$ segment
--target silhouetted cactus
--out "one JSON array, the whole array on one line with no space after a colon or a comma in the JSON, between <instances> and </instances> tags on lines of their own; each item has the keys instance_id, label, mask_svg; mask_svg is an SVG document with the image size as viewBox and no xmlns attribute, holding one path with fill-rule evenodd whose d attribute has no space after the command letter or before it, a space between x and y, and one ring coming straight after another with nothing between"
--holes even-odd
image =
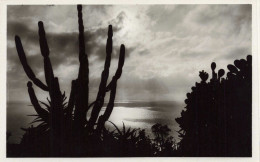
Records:
<instances>
[{"instance_id":1,"label":"silhouetted cactus","mask_svg":"<svg viewBox=\"0 0 260 162\"><path fill-rule=\"evenodd\" d=\"M70 97L67 105L64 103L66 99L65 94L61 93L58 80L54 75L50 59L49 58L49 49L45 33L43 22L38 22L39 30L39 42L42 55L44 59L44 69L46 85L37 78L30 67L27 62L25 53L19 36L15 36L15 41L18 54L21 63L28 78L32 80L34 84L43 90L49 92L50 100L48 100L50 105L40 102L48 108L46 109L42 108L34 92L32 83L29 81L27 85L30 98L38 117L36 118L35 122L42 121L41 124L48 125L51 146L50 147L51 156L58 156L63 153L64 149L63 145L71 142L73 146L81 148L84 142L86 136L96 130L100 133L104 126L104 124L109 118L112 112L116 93L117 81L121 77L125 56L125 46L121 44L118 68L111 82L107 85L112 49L112 38L113 34L112 25L109 25L108 32L108 36L106 50L106 58L103 72L102 72L100 85L96 100L90 104L88 103L89 93L89 70L88 57L85 52L84 29L82 14L82 5L77 6L78 13L79 35L79 59L80 65L77 79L72 81ZM110 91L110 99L104 114L99 117L99 113L104 103L105 94ZM92 105L93 107L89 121L86 120L87 112ZM97 128L93 127L97 124ZM73 144L75 140L75 146Z\"/></svg>"},{"instance_id":2,"label":"silhouetted cactus","mask_svg":"<svg viewBox=\"0 0 260 162\"><path fill-rule=\"evenodd\" d=\"M202 80L202 82L206 82L206 81L208 78L208 73L207 73L203 71L205 70L201 71L199 75Z\"/></svg>"},{"instance_id":3,"label":"silhouetted cactus","mask_svg":"<svg viewBox=\"0 0 260 162\"><path fill-rule=\"evenodd\" d=\"M178 151L180 156L251 156L252 146L252 68L252 56L248 55L246 60L243 59L234 61L234 65L228 65L227 67L229 71L226 78L222 78L226 72L221 68L216 75L215 71L216 65L213 61L211 65L212 73L212 79L207 83L208 74L203 71L199 73L202 80L201 83L196 83L196 87L192 87L192 92L187 94L187 98L185 101L186 105L186 109L181 112L181 118L175 118L181 129L178 131L179 135L182 139L180 142Z\"/></svg>"},{"instance_id":4,"label":"silhouetted cactus","mask_svg":"<svg viewBox=\"0 0 260 162\"><path fill-rule=\"evenodd\" d=\"M226 72L222 69L221 68L218 72L218 80L219 82L222 76L223 78L223 76L225 73Z\"/></svg>"}]
</instances>

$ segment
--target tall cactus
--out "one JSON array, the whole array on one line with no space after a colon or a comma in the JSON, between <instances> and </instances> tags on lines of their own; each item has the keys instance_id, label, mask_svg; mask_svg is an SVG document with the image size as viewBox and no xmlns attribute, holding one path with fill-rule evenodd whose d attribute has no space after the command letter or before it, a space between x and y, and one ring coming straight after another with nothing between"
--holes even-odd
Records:
<instances>
[{"instance_id":1,"label":"tall cactus","mask_svg":"<svg viewBox=\"0 0 260 162\"><path fill-rule=\"evenodd\" d=\"M33 105L35 110L38 115L39 120L37 120L49 125L50 135L52 137L51 145L54 149L54 155L59 155L59 152L55 152L55 150L60 150L63 140L68 138L69 131L75 131L74 134L80 136L79 140L83 140L85 130L92 132L96 130L100 131L104 126L105 121L107 121L113 110L116 93L117 82L121 75L124 63L125 55L125 48L123 43L120 48L120 53L117 71L108 85L107 82L109 75L109 70L111 59L111 55L113 47L113 43L112 38L113 34L112 25L109 25L108 30L108 35L106 49L106 58L103 73L102 71L101 80L98 93L96 99L93 103L89 104L89 69L88 56L85 52L84 29L82 14L82 5L77 6L78 13L79 35L79 61L80 65L77 79L71 82L71 91L68 104L63 104L66 98L64 94L61 93L59 85L58 78L54 76L53 70L49 56L50 53L45 33L43 22L38 22L39 32L39 42L42 55L44 59L44 69L46 85L36 77L33 71L27 62L26 56L19 36L15 36L16 49L21 63L27 76L33 82L28 81L28 91L32 105ZM37 86L43 90L49 92L50 99L49 103L50 105L43 103L47 108L47 109L42 108L34 92L32 82ZM100 110L104 104L105 93L110 91L110 99L104 114L99 117ZM89 121L86 119L87 112L92 105L93 107ZM98 127L95 129L95 124ZM77 139L77 137L71 137Z\"/></svg>"},{"instance_id":2,"label":"tall cactus","mask_svg":"<svg viewBox=\"0 0 260 162\"><path fill-rule=\"evenodd\" d=\"M78 15L79 33L79 59L80 65L79 69L77 83L76 81L77 87L77 91L76 100L75 107L76 105L75 112L75 120L76 124L79 128L83 128L85 123L86 117L86 113L88 106L88 99L89 91L88 87L89 81L88 57L86 53L85 52L84 30L84 28L82 16L82 6L80 5L77 6L78 11Z\"/></svg>"}]
</instances>

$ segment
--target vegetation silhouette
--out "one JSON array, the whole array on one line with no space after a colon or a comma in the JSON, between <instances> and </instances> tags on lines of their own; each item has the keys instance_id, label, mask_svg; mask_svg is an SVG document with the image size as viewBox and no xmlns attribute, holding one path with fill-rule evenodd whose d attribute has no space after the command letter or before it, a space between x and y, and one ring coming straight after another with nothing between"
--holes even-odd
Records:
<instances>
[{"instance_id":1,"label":"vegetation silhouette","mask_svg":"<svg viewBox=\"0 0 260 162\"><path fill-rule=\"evenodd\" d=\"M176 121L180 126L179 135L182 139L179 144L178 153L181 156L204 156L247 157L252 156L252 56L248 55L246 60L244 59L234 61L234 65L228 65L227 68L229 71L226 78L223 78L225 71L222 69L215 73L216 63L211 63L212 77L209 82L206 82L208 78L208 73L201 71L199 75L201 79L200 83L196 83L195 87L192 87L192 92L187 94L187 99L185 100L186 106L186 110L181 111L181 117L177 118Z\"/></svg>"},{"instance_id":2,"label":"vegetation silhouette","mask_svg":"<svg viewBox=\"0 0 260 162\"><path fill-rule=\"evenodd\" d=\"M168 126L157 123L151 127L153 137L149 136L144 129L137 129L127 128L123 122L122 130L112 122L106 122L115 128L111 131L105 127L105 123L109 118L113 110L118 80L121 76L125 58L125 46L121 45L117 71L108 85L109 70L111 59L113 40L112 41L113 34L112 25L108 26L108 35L106 47L106 56L104 69L101 75L101 79L97 96L95 102L89 103L89 68L88 57L85 52L84 29L82 14L82 6L78 4L79 44L79 59L80 65L77 79L73 80L71 84L71 92L67 103L66 93L61 93L58 78L54 75L49 55L50 51L48 46L43 23L39 21L39 40L41 52L44 59L44 69L46 84L38 79L27 62L26 56L19 36L15 36L15 41L18 55L25 72L30 80L27 84L29 96L32 104L37 114L33 115L37 118L30 123L40 123L36 126L31 126L27 128L20 128L26 132L22 138L21 143L17 145L13 144L7 143L7 157L133 157L188 156L252 156L252 142L252 56L247 56L247 59L235 60L233 65L227 65L229 71L226 78L222 78L226 72L222 69L215 73L216 65L213 61L211 65L212 73L212 78L207 82L209 75L202 70L199 74L201 82L192 87L192 92L187 94L186 105L186 109L181 112L181 117L175 119L181 129L178 131L181 141L177 143L175 139L170 135L171 130ZM48 103L38 101L33 88L33 84L45 91L49 92L50 99L47 98ZM104 99L107 92L110 92L110 97L104 113L100 116L100 111L104 104ZM87 119L87 114L91 107L94 107L90 113L89 121ZM11 132L7 132L7 139L11 136Z\"/></svg>"},{"instance_id":3,"label":"vegetation silhouette","mask_svg":"<svg viewBox=\"0 0 260 162\"><path fill-rule=\"evenodd\" d=\"M41 52L44 59L44 69L46 85L37 78L27 62L26 56L19 36L15 36L15 41L18 55L25 72L31 81L27 82L28 91L32 105L37 113L35 116L38 117L31 123L41 122L37 127L23 128L26 132L22 139L21 144L25 149L21 156L32 156L32 151L37 152L34 156L53 156L70 155L70 154L78 156L85 154L86 146L85 144L92 140L85 137L99 137L104 128L104 124L109 118L113 110L116 93L117 82L121 75L125 57L125 48L123 43L120 48L120 53L117 70L110 83L107 84L109 73L113 41L112 40L113 34L112 25L109 25L108 30L108 35L106 49L106 56L104 68L101 77L98 93L96 99L93 103L89 104L88 100L89 96L89 68L88 57L85 52L84 29L82 15L82 5L77 6L78 13L79 35L79 59L80 65L77 79L72 81L71 91L68 103L66 103L66 97L65 92L62 94L59 86L58 78L54 75L49 55L50 51L47 42L43 22L38 22L39 30L39 40ZM34 91L32 82L37 86L43 90L49 92L50 100L47 98L49 103L39 102ZM110 92L110 97L104 114L99 116L100 111L104 103L104 99L107 92ZM86 118L88 110L93 106L90 118L87 122ZM46 107L44 109L40 104L40 103ZM36 148L40 143L41 147Z\"/></svg>"}]
</instances>

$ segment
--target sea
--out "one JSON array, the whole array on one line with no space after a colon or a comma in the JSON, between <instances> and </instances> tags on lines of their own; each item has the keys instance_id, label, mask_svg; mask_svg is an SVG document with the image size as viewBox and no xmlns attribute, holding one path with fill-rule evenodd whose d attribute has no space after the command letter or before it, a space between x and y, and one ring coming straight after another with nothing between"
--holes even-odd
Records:
<instances>
[{"instance_id":1,"label":"sea","mask_svg":"<svg viewBox=\"0 0 260 162\"><path fill-rule=\"evenodd\" d=\"M145 129L147 134L153 139L153 135L151 129L154 124L159 123L164 125L168 125L171 130L170 135L174 137L176 141L179 141L178 133L179 127L175 120L178 117L180 117L180 114L183 108L183 104L171 101L117 101L115 103L113 111L109 119L110 122L106 122L106 127L112 131L116 129L111 122L113 122L118 128L122 129L123 123L128 130L129 127L133 129ZM36 126L38 123L32 124L31 123L35 117L33 116L27 116L36 114L36 113L33 107L30 103L22 102L7 102L7 131L12 133L8 140L9 143L19 143L24 133L24 131L20 128L26 128L32 125ZM100 113L101 114L106 110L106 104L105 103ZM91 113L91 109L90 109L87 116Z\"/></svg>"}]
</instances>

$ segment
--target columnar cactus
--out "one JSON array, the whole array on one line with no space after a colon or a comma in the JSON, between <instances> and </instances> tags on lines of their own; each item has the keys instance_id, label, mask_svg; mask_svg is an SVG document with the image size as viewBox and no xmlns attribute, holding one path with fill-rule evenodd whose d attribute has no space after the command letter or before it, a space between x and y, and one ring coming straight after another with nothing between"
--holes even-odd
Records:
<instances>
[{"instance_id":1,"label":"columnar cactus","mask_svg":"<svg viewBox=\"0 0 260 162\"><path fill-rule=\"evenodd\" d=\"M75 120L76 124L79 128L83 128L85 123L86 118L86 114L88 106L88 102L89 88L88 90L89 78L88 59L87 53L86 55L85 52L85 48L84 33L84 29L82 15L82 6L80 5L77 6L78 11L78 15L79 33L79 60L80 64L77 81L76 80L77 87L77 91L75 106Z\"/></svg>"},{"instance_id":2,"label":"columnar cactus","mask_svg":"<svg viewBox=\"0 0 260 162\"><path fill-rule=\"evenodd\" d=\"M125 48L123 43L120 48L120 53L117 72L108 85L107 82L109 75L109 70L113 43L112 38L113 34L112 25L109 25L108 30L108 35L106 49L106 58L103 73L102 71L101 80L98 93L96 99L93 103L89 104L89 69L88 56L85 52L84 29L82 14L82 5L77 6L78 13L79 35L79 59L80 65L77 79L72 81L70 97L67 106L64 102L66 98L64 94L61 93L59 85L58 78L54 76L53 70L49 56L50 52L48 46L44 28L43 22L38 22L39 30L39 40L41 52L44 59L44 69L46 84L45 84L36 77L33 71L27 62L26 56L19 36L15 36L15 40L18 56L26 74L31 81L28 82L28 91L32 104L38 115L37 121L43 121L43 123L49 125L50 134L53 140L51 145L55 149L59 149L64 139L67 139L66 135L71 133L68 131L74 131L77 136L82 136L78 139L82 140L84 132L92 132L97 129L100 132L104 126L105 121L107 121L113 110L116 93L117 82L121 75L125 57ZM42 108L34 92L32 82L40 88L45 91L48 91L50 96L49 105L42 103L48 108L46 109ZM104 114L99 117L99 113L104 103L105 94L110 91L110 99ZM86 120L87 111L93 106L93 107L89 121Z\"/></svg>"}]
</instances>

